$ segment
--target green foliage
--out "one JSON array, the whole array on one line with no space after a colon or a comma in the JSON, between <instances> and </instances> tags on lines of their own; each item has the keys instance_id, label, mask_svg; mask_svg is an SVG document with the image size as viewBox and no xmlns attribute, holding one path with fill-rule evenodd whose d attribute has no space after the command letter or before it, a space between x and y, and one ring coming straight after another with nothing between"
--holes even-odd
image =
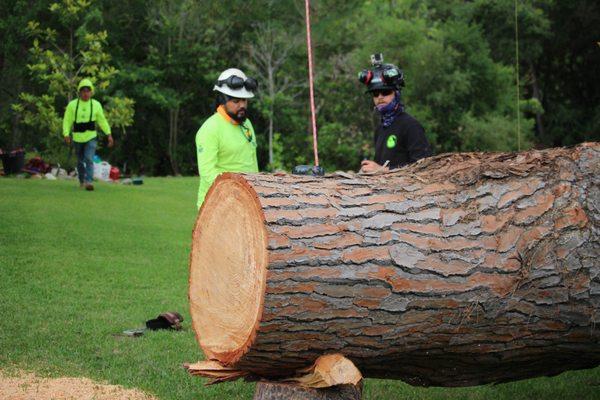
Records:
<instances>
[{"instance_id":1,"label":"green foliage","mask_svg":"<svg viewBox=\"0 0 600 400\"><path fill-rule=\"evenodd\" d=\"M107 31L87 32L85 25L81 24L74 34L74 24L83 19L84 13L88 12L91 5L90 1L80 1L64 0L60 3L53 3L50 7L50 11L55 14L69 32L69 36L59 35L58 30L47 27L43 29L38 21L29 21L27 28L28 35L33 38L33 45L30 50L32 63L28 65L32 78L41 83L48 85L48 92L57 96L77 96L77 84L84 77L93 77L96 89L104 92L108 87L117 70L110 64L111 56L106 50L108 35Z\"/></svg>"},{"instance_id":2,"label":"green foliage","mask_svg":"<svg viewBox=\"0 0 600 400\"><path fill-rule=\"evenodd\" d=\"M282 143L281 133L277 132L274 132L273 137L273 141L272 145L273 149L273 163L269 163L266 167L266 170L273 172L279 170L285 170L286 166L282 163L285 158L285 149Z\"/></svg>"},{"instance_id":3,"label":"green foliage","mask_svg":"<svg viewBox=\"0 0 600 400\"><path fill-rule=\"evenodd\" d=\"M135 101L130 98L110 97L106 104L105 115L107 119L111 124L114 127L120 128L125 135L125 128L133 124L134 108Z\"/></svg>"},{"instance_id":4,"label":"green foliage","mask_svg":"<svg viewBox=\"0 0 600 400\"><path fill-rule=\"evenodd\" d=\"M360 162L367 157L366 151L369 141L364 138L360 131L352 130L352 128L340 123L331 123L322 126L319 132L319 143L320 147L319 156L322 164L327 171L332 172L337 169L342 168L354 170L360 169Z\"/></svg>"},{"instance_id":5,"label":"green foliage","mask_svg":"<svg viewBox=\"0 0 600 400\"><path fill-rule=\"evenodd\" d=\"M111 123L119 133L127 133L112 151L100 150L110 162L149 174L196 174L194 139L200 125L214 110L214 81L224 68L239 67L259 80L259 92L250 102L249 113L258 135L259 166L269 169L312 163L312 152L303 3L291 0L233 0L227 3L180 0L150 3L140 0L46 0L33 4L14 0L8 17L0 21L0 32L6 42L0 82L5 89L0 93L0 145L20 143L48 152L45 136L50 134L81 77L92 76ZM358 71L369 66L369 54L383 51L385 60L403 67L407 83L402 95L408 112L421 121L436 153L451 151L527 149L532 146L559 146L600 138L600 84L594 75L600 60L599 46L600 3L589 0L568 3L549 0L494 1L426 0L365 1L315 0L311 2L312 33L315 69L315 94L321 163L329 169L356 169L361 157L373 155L372 137L375 124L371 100L356 79ZM519 100L516 93L515 3L519 35ZM520 115L520 134L517 134L517 115Z\"/></svg>"},{"instance_id":6,"label":"green foliage","mask_svg":"<svg viewBox=\"0 0 600 400\"><path fill-rule=\"evenodd\" d=\"M44 27L37 21L29 21L25 29L29 37L33 39L32 46L29 50L31 62L26 66L33 81L40 84L44 89L42 93L22 92L19 96L19 102L12 105L12 109L20 116L21 122L29 128L37 138L29 143L40 147L48 161L56 162L64 161L64 149L62 145L62 115L58 113L77 93L77 86L82 77L91 77L95 86L95 93L106 93L112 80L118 72L116 68L110 64L112 58L108 50L108 34L106 30L88 32L86 24L93 18L95 11L90 0L63 0L50 4L49 9L59 22L59 29ZM121 98L105 95L110 123L123 130L133 122L134 100L126 97Z\"/></svg>"},{"instance_id":7,"label":"green foliage","mask_svg":"<svg viewBox=\"0 0 600 400\"><path fill-rule=\"evenodd\" d=\"M23 122L27 125L38 128L45 129L49 132L59 132L61 127L61 120L54 107L54 99L52 96L45 94L38 96L24 92L19 95L21 102L13 105L13 110L21 115Z\"/></svg>"},{"instance_id":8,"label":"green foliage","mask_svg":"<svg viewBox=\"0 0 600 400\"><path fill-rule=\"evenodd\" d=\"M517 151L520 144L521 149L532 147L533 131L533 121L529 119L522 119L521 132L519 134L511 118L505 116L493 114L489 114L479 118L475 118L472 114L468 113L464 116L461 126L458 129L458 134L463 146L461 150L470 151Z\"/></svg>"}]
</instances>

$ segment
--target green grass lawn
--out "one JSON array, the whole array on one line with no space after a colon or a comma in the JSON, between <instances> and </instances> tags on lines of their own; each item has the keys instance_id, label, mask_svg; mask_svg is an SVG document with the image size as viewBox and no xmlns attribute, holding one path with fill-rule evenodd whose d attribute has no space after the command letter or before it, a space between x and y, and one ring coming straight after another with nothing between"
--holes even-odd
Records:
<instances>
[{"instance_id":1,"label":"green grass lawn","mask_svg":"<svg viewBox=\"0 0 600 400\"><path fill-rule=\"evenodd\" d=\"M197 178L150 178L141 186L127 186L98 183L94 192L81 191L76 182L2 178L0 182L0 370L24 369L45 376L83 376L131 388L139 388L162 399L252 399L254 384L237 382L204 387L204 380L190 376L182 369L182 363L198 361L203 356L191 330L187 298L188 258L192 229L196 211ZM600 399L600 367L593 370L569 372L553 378L541 378L507 384L455 389L435 388L415 388L398 381L366 380L365 399ZM184 330L180 332L150 332L139 338L127 338L114 335L126 329L143 326L144 321L172 309L184 314Z\"/></svg>"}]
</instances>

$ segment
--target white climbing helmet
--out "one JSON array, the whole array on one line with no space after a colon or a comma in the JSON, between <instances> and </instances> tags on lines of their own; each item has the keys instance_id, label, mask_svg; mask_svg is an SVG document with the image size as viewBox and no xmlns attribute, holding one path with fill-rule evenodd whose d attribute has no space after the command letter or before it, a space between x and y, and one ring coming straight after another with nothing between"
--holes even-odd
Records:
<instances>
[{"instance_id":1,"label":"white climbing helmet","mask_svg":"<svg viewBox=\"0 0 600 400\"><path fill-rule=\"evenodd\" d=\"M256 80L252 78L248 78L242 71L236 68L229 68L222 72L219 76L213 90L235 98L244 98L246 99L254 97L254 91L258 88L258 84Z\"/></svg>"}]
</instances>

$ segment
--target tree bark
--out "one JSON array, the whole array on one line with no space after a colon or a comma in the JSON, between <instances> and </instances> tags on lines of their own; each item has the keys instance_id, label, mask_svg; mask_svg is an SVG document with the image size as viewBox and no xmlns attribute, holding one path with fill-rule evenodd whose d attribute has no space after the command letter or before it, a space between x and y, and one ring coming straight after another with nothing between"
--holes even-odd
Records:
<instances>
[{"instance_id":1,"label":"tree bark","mask_svg":"<svg viewBox=\"0 0 600 400\"><path fill-rule=\"evenodd\" d=\"M339 352L351 360L366 377L397 378L415 385L464 386L557 374L568 369L591 368L600 364L600 335L595 323L600 322L600 187L600 143L590 143L575 147L518 153L480 153L448 154L426 159L405 168L373 176L339 173L322 178L290 176L221 174L209 191L194 228L190 265L190 300L193 329L207 358L265 377L288 376L326 353Z\"/></svg>"}]
</instances>

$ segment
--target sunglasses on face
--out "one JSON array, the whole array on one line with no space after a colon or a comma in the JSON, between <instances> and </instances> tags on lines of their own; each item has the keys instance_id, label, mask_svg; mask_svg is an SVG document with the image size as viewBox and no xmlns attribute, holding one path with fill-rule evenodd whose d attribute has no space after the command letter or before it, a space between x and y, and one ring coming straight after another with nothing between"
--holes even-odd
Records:
<instances>
[{"instance_id":1,"label":"sunglasses on face","mask_svg":"<svg viewBox=\"0 0 600 400\"><path fill-rule=\"evenodd\" d=\"M385 97L391 95L393 92L393 90L389 90L373 90L371 93L373 97L374 98L378 97L381 95Z\"/></svg>"},{"instance_id":2,"label":"sunglasses on face","mask_svg":"<svg viewBox=\"0 0 600 400\"><path fill-rule=\"evenodd\" d=\"M240 89L243 87L250 91L255 91L258 87L258 82L252 78L247 78L245 81L243 78L233 75L224 80L219 80L217 83L218 86L223 86L221 85L226 84L229 88L234 89Z\"/></svg>"}]
</instances>

